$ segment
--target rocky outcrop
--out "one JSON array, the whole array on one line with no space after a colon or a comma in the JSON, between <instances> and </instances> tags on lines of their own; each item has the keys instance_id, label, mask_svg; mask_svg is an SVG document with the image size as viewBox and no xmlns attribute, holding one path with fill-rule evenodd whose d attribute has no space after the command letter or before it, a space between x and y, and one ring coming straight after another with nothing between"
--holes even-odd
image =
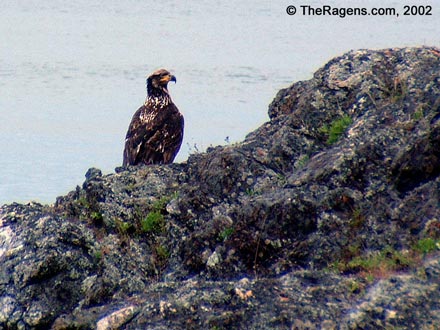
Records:
<instances>
[{"instance_id":1,"label":"rocky outcrop","mask_svg":"<svg viewBox=\"0 0 440 330\"><path fill-rule=\"evenodd\" d=\"M279 92L269 107L270 120L237 144L211 148L205 153L191 155L186 163L161 166L118 168L114 174L104 175L97 169L89 169L83 186L56 200L54 206L10 204L0 208L0 328L9 329L269 329L370 329L387 328L434 329L440 325L440 209L439 205L440 171L440 49L422 47L398 49L353 51L330 61L308 81L299 82Z\"/></svg>"}]
</instances>

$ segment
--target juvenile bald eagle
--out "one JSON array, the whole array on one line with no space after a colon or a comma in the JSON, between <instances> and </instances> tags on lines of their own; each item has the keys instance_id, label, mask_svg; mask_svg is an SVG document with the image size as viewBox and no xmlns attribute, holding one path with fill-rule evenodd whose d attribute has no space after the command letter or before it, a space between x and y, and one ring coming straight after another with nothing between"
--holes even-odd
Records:
<instances>
[{"instance_id":1,"label":"juvenile bald eagle","mask_svg":"<svg viewBox=\"0 0 440 330\"><path fill-rule=\"evenodd\" d=\"M182 115L172 101L167 88L168 82L172 81L176 82L176 78L164 69L159 69L151 74L147 80L147 97L144 104L137 110L133 116L126 135L123 159L123 166L142 164L165 164L172 163L180 148L183 138L184 120Z\"/></svg>"}]
</instances>

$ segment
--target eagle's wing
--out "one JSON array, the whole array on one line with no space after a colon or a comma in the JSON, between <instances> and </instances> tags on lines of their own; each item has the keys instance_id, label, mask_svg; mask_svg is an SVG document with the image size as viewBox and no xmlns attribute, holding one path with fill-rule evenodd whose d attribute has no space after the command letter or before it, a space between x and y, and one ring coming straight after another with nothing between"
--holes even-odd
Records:
<instances>
[{"instance_id":1,"label":"eagle's wing","mask_svg":"<svg viewBox=\"0 0 440 330\"><path fill-rule=\"evenodd\" d=\"M137 164L141 151L145 144L157 130L155 126L159 123L155 119L156 113L150 110L143 105L137 110L133 116L131 121L126 135L125 144L124 154L123 159L123 166L132 165Z\"/></svg>"},{"instance_id":2,"label":"eagle's wing","mask_svg":"<svg viewBox=\"0 0 440 330\"><path fill-rule=\"evenodd\" d=\"M123 166L131 165L141 163L148 164L165 163L172 162L180 147L183 136L183 118L173 103L167 107L159 111L151 111L143 106L137 110L133 117L128 130L125 143Z\"/></svg>"},{"instance_id":3,"label":"eagle's wing","mask_svg":"<svg viewBox=\"0 0 440 330\"><path fill-rule=\"evenodd\" d=\"M165 164L172 163L180 148L183 139L184 127L184 119L182 115L174 105L173 106L174 108L172 114L166 122L166 126L162 132L164 138L162 141L163 163Z\"/></svg>"}]
</instances>

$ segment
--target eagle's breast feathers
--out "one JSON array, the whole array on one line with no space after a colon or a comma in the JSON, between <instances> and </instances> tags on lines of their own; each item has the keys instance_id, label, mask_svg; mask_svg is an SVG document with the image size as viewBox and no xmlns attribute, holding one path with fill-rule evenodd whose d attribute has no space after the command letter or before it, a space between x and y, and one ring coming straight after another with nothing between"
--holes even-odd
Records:
<instances>
[{"instance_id":1,"label":"eagle's breast feathers","mask_svg":"<svg viewBox=\"0 0 440 330\"><path fill-rule=\"evenodd\" d=\"M148 78L147 83L148 96L144 104L134 114L127 133L125 143L123 166L142 164L167 164L172 162L180 148L183 137L184 120L182 115L172 101L167 89L167 82L177 80L167 71L162 69L155 72Z\"/></svg>"}]
</instances>

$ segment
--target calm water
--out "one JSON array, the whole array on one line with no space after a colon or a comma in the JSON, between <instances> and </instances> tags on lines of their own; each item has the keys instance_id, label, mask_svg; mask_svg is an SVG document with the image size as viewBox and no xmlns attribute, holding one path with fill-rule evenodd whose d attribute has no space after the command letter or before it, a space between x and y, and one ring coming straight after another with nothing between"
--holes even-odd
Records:
<instances>
[{"instance_id":1,"label":"calm water","mask_svg":"<svg viewBox=\"0 0 440 330\"><path fill-rule=\"evenodd\" d=\"M86 170L94 165L108 174L121 164L124 136L132 115L145 99L145 75L162 66L169 69L177 76L177 84L170 85L171 95L185 117L186 123L185 137L177 162L185 161L191 152L202 151L209 146L242 140L246 134L267 120L267 107L277 91L295 81L309 79L314 71L331 58L352 49L396 47L440 44L440 3L436 1L410 2L433 5L433 16L403 17L323 17L287 16L285 7L290 4L353 6L354 1L311 1L300 3L293 1L193 1L189 4L181 1L124 0L116 1L85 0L70 2L52 0L48 1L2 0L0 4L0 150L0 203L34 200L50 203L83 182ZM397 1L361 1L364 7L401 7Z\"/></svg>"}]
</instances>

